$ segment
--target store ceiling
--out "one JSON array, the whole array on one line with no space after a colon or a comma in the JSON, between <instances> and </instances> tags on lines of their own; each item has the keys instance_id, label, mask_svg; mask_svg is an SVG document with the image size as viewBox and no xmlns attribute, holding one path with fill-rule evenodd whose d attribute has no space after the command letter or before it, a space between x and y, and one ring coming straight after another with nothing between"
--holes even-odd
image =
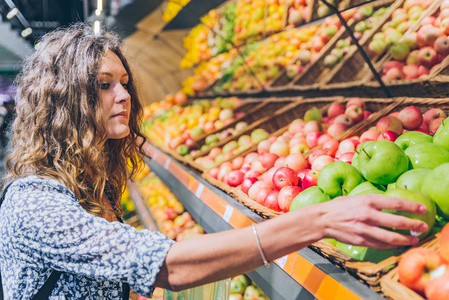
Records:
<instances>
[{"instance_id":1,"label":"store ceiling","mask_svg":"<svg viewBox=\"0 0 449 300\"><path fill-rule=\"evenodd\" d=\"M190 70L179 70L180 61L185 54L182 38L188 34L189 29L163 31L166 24L161 18L168 0L103 0L103 12L100 18L104 26L113 30L123 39L129 56L135 63L136 73L140 74L142 85L144 103L161 100L166 94L175 92L181 89L183 80L194 72ZM57 27L84 20L92 22L96 19L94 12L97 6L97 0L0 0L0 71L19 71L23 58L32 53L34 45L41 36ZM23 17L17 16L9 20L5 17L14 5L18 8ZM20 34L27 24L33 29L32 34L24 39Z\"/></svg>"}]
</instances>

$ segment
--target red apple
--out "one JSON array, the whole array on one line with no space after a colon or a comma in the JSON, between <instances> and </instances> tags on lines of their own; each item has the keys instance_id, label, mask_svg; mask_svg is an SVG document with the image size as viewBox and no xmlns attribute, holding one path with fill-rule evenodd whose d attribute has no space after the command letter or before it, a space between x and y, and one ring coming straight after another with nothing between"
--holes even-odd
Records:
<instances>
[{"instance_id":1,"label":"red apple","mask_svg":"<svg viewBox=\"0 0 449 300\"><path fill-rule=\"evenodd\" d=\"M270 147L272 143L271 141L267 140L261 140L257 146L257 151L260 155L261 154L269 152Z\"/></svg>"},{"instance_id":2,"label":"red apple","mask_svg":"<svg viewBox=\"0 0 449 300\"><path fill-rule=\"evenodd\" d=\"M317 140L318 145L322 145L330 140L334 139L332 137L332 136L326 133L327 134L323 134L319 136L318 141Z\"/></svg>"},{"instance_id":3,"label":"red apple","mask_svg":"<svg viewBox=\"0 0 449 300\"><path fill-rule=\"evenodd\" d=\"M405 253L398 264L398 269L399 281L403 284L417 292L422 294L426 285L429 281L431 272L444 264L444 260L441 257L435 250L424 248L413 248Z\"/></svg>"},{"instance_id":4,"label":"red apple","mask_svg":"<svg viewBox=\"0 0 449 300\"><path fill-rule=\"evenodd\" d=\"M325 155L321 155L315 159L311 167L312 170L320 170L325 166L334 162L334 160L331 156Z\"/></svg>"},{"instance_id":5,"label":"red apple","mask_svg":"<svg viewBox=\"0 0 449 300\"><path fill-rule=\"evenodd\" d=\"M326 155L326 152L322 149L316 149L312 151L307 158L309 162L310 165L312 165L315 159L322 155Z\"/></svg>"},{"instance_id":6,"label":"red apple","mask_svg":"<svg viewBox=\"0 0 449 300\"><path fill-rule=\"evenodd\" d=\"M233 170L236 170L241 169L244 163L244 158L240 156L239 156L235 158L234 158L231 163L232 165Z\"/></svg>"},{"instance_id":7,"label":"red apple","mask_svg":"<svg viewBox=\"0 0 449 300\"><path fill-rule=\"evenodd\" d=\"M442 123L442 118L432 120L429 124L429 133L432 135L436 132Z\"/></svg>"},{"instance_id":8,"label":"red apple","mask_svg":"<svg viewBox=\"0 0 449 300\"><path fill-rule=\"evenodd\" d=\"M336 137L345 131L348 127L349 126L343 123L335 123L331 125L330 125L328 129L327 128L327 133L333 137L334 138Z\"/></svg>"},{"instance_id":9,"label":"red apple","mask_svg":"<svg viewBox=\"0 0 449 300\"><path fill-rule=\"evenodd\" d=\"M278 199L279 191L276 190L272 190L269 194L268 193L264 199L262 204L266 207L275 211L281 211L281 209L279 206ZM260 202L256 200L256 202L257 202L259 203Z\"/></svg>"},{"instance_id":10,"label":"red apple","mask_svg":"<svg viewBox=\"0 0 449 300\"><path fill-rule=\"evenodd\" d=\"M348 152L341 154L338 159L340 161L346 162L347 163L352 164L352 159L355 153L356 152Z\"/></svg>"},{"instance_id":11,"label":"red apple","mask_svg":"<svg viewBox=\"0 0 449 300\"><path fill-rule=\"evenodd\" d=\"M252 152L248 153L245 157L244 161L246 162L244 163L251 163L256 160L258 159L259 155L259 154L255 152Z\"/></svg>"},{"instance_id":12,"label":"red apple","mask_svg":"<svg viewBox=\"0 0 449 300\"><path fill-rule=\"evenodd\" d=\"M241 186L241 190L247 195L250 188L254 183L258 181L259 180L255 177L249 177L251 178L246 178L242 181Z\"/></svg>"},{"instance_id":13,"label":"red apple","mask_svg":"<svg viewBox=\"0 0 449 300\"><path fill-rule=\"evenodd\" d=\"M449 225L445 225L441 231L440 235L439 244L439 248L440 254L446 262L449 262Z\"/></svg>"},{"instance_id":14,"label":"red apple","mask_svg":"<svg viewBox=\"0 0 449 300\"><path fill-rule=\"evenodd\" d=\"M439 28L435 27L432 26L432 27L426 30L425 35L425 41L427 45L433 46L435 42L438 37L444 36L444 35L443 31Z\"/></svg>"},{"instance_id":15,"label":"red apple","mask_svg":"<svg viewBox=\"0 0 449 300\"><path fill-rule=\"evenodd\" d=\"M219 168L218 167L215 167L211 168L208 172L209 175L214 178L217 179L218 174L219 170Z\"/></svg>"},{"instance_id":16,"label":"red apple","mask_svg":"<svg viewBox=\"0 0 449 300\"><path fill-rule=\"evenodd\" d=\"M274 166L280 168L278 167L284 166L285 162L286 156L281 156L283 157L279 157L276 161Z\"/></svg>"},{"instance_id":17,"label":"red apple","mask_svg":"<svg viewBox=\"0 0 449 300\"><path fill-rule=\"evenodd\" d=\"M317 184L317 182L320 170L310 170L304 177L302 181L302 187L303 189L307 189L309 187L318 185Z\"/></svg>"},{"instance_id":18,"label":"red apple","mask_svg":"<svg viewBox=\"0 0 449 300\"><path fill-rule=\"evenodd\" d=\"M271 153L264 153L262 156L262 164L264 168L268 170L269 169L273 167L276 161L279 157L277 154Z\"/></svg>"},{"instance_id":19,"label":"red apple","mask_svg":"<svg viewBox=\"0 0 449 300\"><path fill-rule=\"evenodd\" d=\"M272 189L265 184L264 182L259 180L252 184L248 191L248 197L253 200L256 200L257 194L258 196L261 192L261 190L265 190L266 195L265 196L270 192L271 192Z\"/></svg>"},{"instance_id":20,"label":"red apple","mask_svg":"<svg viewBox=\"0 0 449 300\"><path fill-rule=\"evenodd\" d=\"M366 104L364 100L359 97L353 97L349 99L346 104L346 108L347 108L353 105L357 105L358 106L364 110L366 109Z\"/></svg>"},{"instance_id":21,"label":"red apple","mask_svg":"<svg viewBox=\"0 0 449 300\"><path fill-rule=\"evenodd\" d=\"M292 169L296 172L298 172L303 169L309 167L309 163L307 159L305 159L303 155L300 153L294 153L289 155L285 158L284 165L286 167L288 167Z\"/></svg>"},{"instance_id":22,"label":"red apple","mask_svg":"<svg viewBox=\"0 0 449 300\"><path fill-rule=\"evenodd\" d=\"M379 137L379 132L378 132L375 130L366 130L360 137L360 143L363 143L367 141L377 141L378 135Z\"/></svg>"},{"instance_id":23,"label":"red apple","mask_svg":"<svg viewBox=\"0 0 449 300\"><path fill-rule=\"evenodd\" d=\"M356 105L352 105L348 107L347 107L345 111L345 115L349 116L354 122L354 123L358 123L359 122L363 119L364 115L364 111L363 110L360 106Z\"/></svg>"},{"instance_id":24,"label":"red apple","mask_svg":"<svg viewBox=\"0 0 449 300\"><path fill-rule=\"evenodd\" d=\"M397 118L392 116L385 116L378 121L376 125L376 129L378 132L391 131L396 132L399 136L402 132L403 126L401 121Z\"/></svg>"},{"instance_id":25,"label":"red apple","mask_svg":"<svg viewBox=\"0 0 449 300\"><path fill-rule=\"evenodd\" d=\"M360 143L359 141L351 138L349 138L340 142L338 149L338 151L342 154L348 152L355 152L355 151Z\"/></svg>"},{"instance_id":26,"label":"red apple","mask_svg":"<svg viewBox=\"0 0 449 300\"><path fill-rule=\"evenodd\" d=\"M417 65L411 64L406 64L402 69L403 74L404 72L405 78L403 78L409 80L411 79L415 79L419 77L419 69Z\"/></svg>"},{"instance_id":27,"label":"red apple","mask_svg":"<svg viewBox=\"0 0 449 300\"><path fill-rule=\"evenodd\" d=\"M431 278L429 282L425 285L425 295L428 300L444 300L449 299L449 267L446 265L439 267L442 268L434 272L440 272L444 274L435 278Z\"/></svg>"},{"instance_id":28,"label":"red apple","mask_svg":"<svg viewBox=\"0 0 449 300\"><path fill-rule=\"evenodd\" d=\"M394 142L397 138L399 136L396 132L390 131L383 131L378 137L377 141L384 140L386 140Z\"/></svg>"},{"instance_id":29,"label":"red apple","mask_svg":"<svg viewBox=\"0 0 449 300\"><path fill-rule=\"evenodd\" d=\"M333 124L340 123L341 123L347 126L348 127L353 125L354 124L354 120L352 118L345 114L343 114L338 116L334 119Z\"/></svg>"},{"instance_id":30,"label":"red apple","mask_svg":"<svg viewBox=\"0 0 449 300\"><path fill-rule=\"evenodd\" d=\"M398 115L398 119L402 122L404 128L410 130L416 129L417 128L421 125L423 121L423 117L421 112L417 107L413 106L407 106L400 111Z\"/></svg>"},{"instance_id":31,"label":"red apple","mask_svg":"<svg viewBox=\"0 0 449 300\"><path fill-rule=\"evenodd\" d=\"M429 69L434 65L437 63L437 53L434 48L427 46L428 47L424 47L419 50L418 59L418 63Z\"/></svg>"},{"instance_id":32,"label":"red apple","mask_svg":"<svg viewBox=\"0 0 449 300\"><path fill-rule=\"evenodd\" d=\"M434 119L441 118L445 119L446 118L446 114L445 113L442 109L438 108L434 108L427 110L423 115L424 123L425 123L429 125L432 120Z\"/></svg>"},{"instance_id":33,"label":"red apple","mask_svg":"<svg viewBox=\"0 0 449 300\"><path fill-rule=\"evenodd\" d=\"M325 155L328 155L334 157L336 152L337 151L339 146L339 142L336 140L330 140L325 143L324 142L322 149L325 151Z\"/></svg>"},{"instance_id":34,"label":"red apple","mask_svg":"<svg viewBox=\"0 0 449 300\"><path fill-rule=\"evenodd\" d=\"M382 70L385 75L389 70L393 68L402 69L405 63L393 60L385 63Z\"/></svg>"},{"instance_id":35,"label":"red apple","mask_svg":"<svg viewBox=\"0 0 449 300\"><path fill-rule=\"evenodd\" d=\"M321 135L321 133L317 131L314 131L307 133L306 138L306 143L309 148L313 148L317 146L318 144L318 139Z\"/></svg>"},{"instance_id":36,"label":"red apple","mask_svg":"<svg viewBox=\"0 0 449 300\"><path fill-rule=\"evenodd\" d=\"M290 205L292 201L302 190L302 188L298 186L287 186L282 188L279 192L278 197L278 202L279 206L282 211L287 212L290 210Z\"/></svg>"},{"instance_id":37,"label":"red apple","mask_svg":"<svg viewBox=\"0 0 449 300\"><path fill-rule=\"evenodd\" d=\"M296 172L292 169L288 167L281 167L277 170L276 170L274 174L272 179L273 183L277 190L279 190L284 187L287 186L297 186L298 184L298 179L297 172Z\"/></svg>"},{"instance_id":38,"label":"red apple","mask_svg":"<svg viewBox=\"0 0 449 300\"><path fill-rule=\"evenodd\" d=\"M327 115L329 118L333 118L339 115L344 113L345 109L345 108L342 104L336 103L332 103L329 107L327 111Z\"/></svg>"},{"instance_id":39,"label":"red apple","mask_svg":"<svg viewBox=\"0 0 449 300\"><path fill-rule=\"evenodd\" d=\"M232 187L235 187L241 184L244 178L244 173L238 170L233 170L227 175L227 179L226 184L227 184Z\"/></svg>"},{"instance_id":40,"label":"red apple","mask_svg":"<svg viewBox=\"0 0 449 300\"><path fill-rule=\"evenodd\" d=\"M318 121L312 120L307 122L304 127L304 133L306 134L313 131L317 131L320 132L321 130L321 125Z\"/></svg>"},{"instance_id":41,"label":"red apple","mask_svg":"<svg viewBox=\"0 0 449 300\"><path fill-rule=\"evenodd\" d=\"M449 54L449 41L448 37L444 36L440 36L442 37L438 37L435 41L434 46L436 52L444 56L447 56L445 55Z\"/></svg>"},{"instance_id":42,"label":"red apple","mask_svg":"<svg viewBox=\"0 0 449 300\"><path fill-rule=\"evenodd\" d=\"M401 80L405 78L405 76L403 72L402 73L402 69L398 68L391 68L385 73L385 77L387 80L388 81Z\"/></svg>"}]
</instances>

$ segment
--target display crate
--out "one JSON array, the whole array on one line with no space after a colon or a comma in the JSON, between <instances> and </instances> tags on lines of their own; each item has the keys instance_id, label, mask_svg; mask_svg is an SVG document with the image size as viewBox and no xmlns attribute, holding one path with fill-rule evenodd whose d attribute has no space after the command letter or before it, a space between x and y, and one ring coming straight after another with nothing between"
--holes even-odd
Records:
<instances>
[{"instance_id":1,"label":"display crate","mask_svg":"<svg viewBox=\"0 0 449 300\"><path fill-rule=\"evenodd\" d=\"M436 97L447 97L449 94L447 87L447 83L449 82L449 54L441 62L437 67L431 69L430 75L422 78L387 81L383 82L393 96L400 95L411 97L418 97L416 96L427 97L431 96ZM436 1L430 8L426 16L438 17L440 13L440 7L441 1ZM377 70L380 74L384 65L388 62L393 60L391 53L388 52L377 66ZM380 85L371 74L363 85L372 88L380 88ZM422 26L423 21L422 18L417 25L413 27L411 32L417 32Z\"/></svg>"},{"instance_id":2,"label":"display crate","mask_svg":"<svg viewBox=\"0 0 449 300\"><path fill-rule=\"evenodd\" d=\"M425 298L419 294L399 282L398 268L396 267L389 272L381 278L380 284L381 284L382 293L386 298L394 300L410 299L411 300L424 300ZM439 252L439 238L440 232L426 239L427 243L423 244L423 247L428 248Z\"/></svg>"},{"instance_id":3,"label":"display crate","mask_svg":"<svg viewBox=\"0 0 449 300\"><path fill-rule=\"evenodd\" d=\"M333 68L321 81L319 87L324 90L328 90L354 87L362 85L372 78L372 72L362 55L358 49L353 49L350 54L343 58L342 63ZM393 16L392 17L393 10L391 10L388 17L383 24L378 24L373 31L373 34L366 38L364 38L359 42L361 46L376 70L379 70L379 66L388 54L389 50L387 49L383 54L378 56L369 51L368 47L375 34L381 32L384 25L392 20ZM411 23L411 27L403 34L405 35L409 32L413 32L419 25L425 17L433 13L438 6L440 1L436 1L422 13L420 18L416 21ZM405 2L401 1L401 5L395 7L402 7ZM365 90L361 89L359 90L362 92ZM363 95L367 97L371 95ZM367 89L368 93L371 90Z\"/></svg>"},{"instance_id":4,"label":"display crate","mask_svg":"<svg viewBox=\"0 0 449 300\"><path fill-rule=\"evenodd\" d=\"M249 125L243 129L246 131L256 127L268 119L279 110L283 109L293 103L299 103L302 99L302 97L296 97L294 98L264 98L245 100L245 103L254 106L254 108L242 117L214 132L211 134L219 133L231 128L234 128L238 122L245 122ZM207 155L212 147L218 147L222 146L234 138L233 137L240 134L240 132L236 132L236 134L221 140L216 144L205 150L201 150L192 155L184 157L190 165L196 158ZM208 134L195 141L199 149L200 148L207 143L205 141Z\"/></svg>"},{"instance_id":5,"label":"display crate","mask_svg":"<svg viewBox=\"0 0 449 300\"><path fill-rule=\"evenodd\" d=\"M404 98L387 99L383 98L376 99L368 98L364 99L367 109L367 110L375 112L366 119L360 122L347 130L336 139L340 141L355 135L359 135L365 131L374 124L379 119L387 114L404 101ZM239 186L234 188L221 181L214 178L208 174L207 170L201 175L212 184L229 194L233 198L261 216L266 219L273 218L283 213L275 211L264 206L249 198L246 194L242 192ZM306 104L308 105L302 108L303 113L318 103L318 106L324 115L331 103L323 102L321 103L312 101L308 102L309 99L305 99L303 105ZM273 136L278 136L287 130L289 125L288 124L271 134ZM258 145L255 145L243 153L238 155L243 156L250 152L256 151ZM334 99L343 104L347 102L350 98L344 99ZM319 146L311 150L321 148ZM307 158L308 153L304 154Z\"/></svg>"}]
</instances>

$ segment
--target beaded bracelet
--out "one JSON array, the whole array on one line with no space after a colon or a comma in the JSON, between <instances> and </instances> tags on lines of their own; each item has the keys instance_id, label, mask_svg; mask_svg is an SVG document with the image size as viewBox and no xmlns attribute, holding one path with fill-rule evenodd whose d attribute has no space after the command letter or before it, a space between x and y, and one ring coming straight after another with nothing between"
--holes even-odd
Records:
<instances>
[{"instance_id":1,"label":"beaded bracelet","mask_svg":"<svg viewBox=\"0 0 449 300\"><path fill-rule=\"evenodd\" d=\"M262 248L259 239L254 223L253 222L252 227L253 231L255 236L258 248L262 259L265 267L268 268L271 266L270 262L268 262L262 250Z\"/></svg>"}]
</instances>

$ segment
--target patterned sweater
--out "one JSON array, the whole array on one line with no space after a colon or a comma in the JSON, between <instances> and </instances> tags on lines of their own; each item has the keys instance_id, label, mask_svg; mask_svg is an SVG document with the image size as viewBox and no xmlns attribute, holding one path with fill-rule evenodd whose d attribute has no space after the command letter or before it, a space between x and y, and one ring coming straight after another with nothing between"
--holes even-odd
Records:
<instances>
[{"instance_id":1,"label":"patterned sweater","mask_svg":"<svg viewBox=\"0 0 449 300\"><path fill-rule=\"evenodd\" d=\"M154 289L153 284L168 251L173 242L162 234L146 230L139 231L128 225L117 222L109 222L102 218L91 215L82 208L74 194L68 188L56 181L32 176L16 180L8 189L0 211L0 265L5 299L30 299L46 281L53 269L63 272L49 299L122 299L122 282L128 282L132 291L150 298Z\"/></svg>"}]
</instances>

